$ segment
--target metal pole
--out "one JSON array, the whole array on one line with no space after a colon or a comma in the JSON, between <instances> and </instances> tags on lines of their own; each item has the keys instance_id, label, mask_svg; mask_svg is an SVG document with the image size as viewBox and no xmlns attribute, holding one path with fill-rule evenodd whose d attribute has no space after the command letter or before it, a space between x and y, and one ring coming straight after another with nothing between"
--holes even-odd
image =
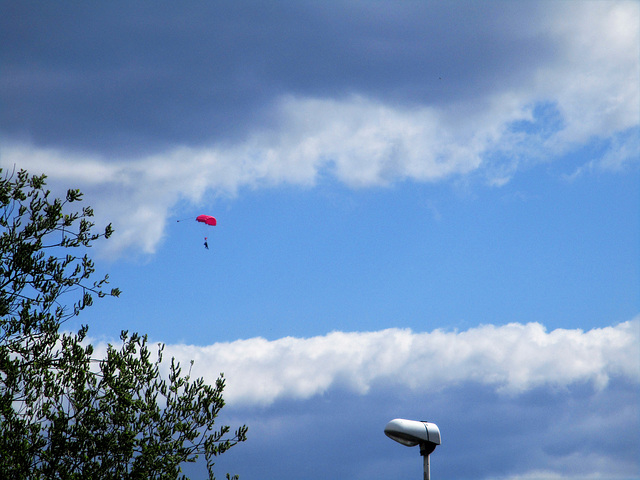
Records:
<instances>
[{"instance_id":1,"label":"metal pole","mask_svg":"<svg viewBox=\"0 0 640 480\"><path fill-rule=\"evenodd\" d=\"M424 476L424 480L430 480L430 455L423 455L423 460Z\"/></svg>"},{"instance_id":2,"label":"metal pole","mask_svg":"<svg viewBox=\"0 0 640 480\"><path fill-rule=\"evenodd\" d=\"M430 480L430 455L436 447L435 443L428 442L426 443L420 443L420 454L423 458L424 480Z\"/></svg>"}]
</instances>

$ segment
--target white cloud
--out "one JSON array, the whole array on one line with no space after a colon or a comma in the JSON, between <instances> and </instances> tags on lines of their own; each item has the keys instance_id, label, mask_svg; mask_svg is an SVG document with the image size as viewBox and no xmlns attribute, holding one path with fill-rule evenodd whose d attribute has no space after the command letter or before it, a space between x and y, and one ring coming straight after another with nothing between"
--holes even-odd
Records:
<instances>
[{"instance_id":1,"label":"white cloud","mask_svg":"<svg viewBox=\"0 0 640 480\"><path fill-rule=\"evenodd\" d=\"M556 16L549 26L551 35L559 37L558 47L563 50L554 63L538 73L538 92L557 102L566 126L553 140L559 145L584 142L591 136L605 137L638 125L640 110L640 91L637 87L640 81L640 7L637 2L593 2L588 9L573 9L574 4L568 3L571 12Z\"/></svg>"},{"instance_id":2,"label":"white cloud","mask_svg":"<svg viewBox=\"0 0 640 480\"><path fill-rule=\"evenodd\" d=\"M565 177L567 180L572 181L585 174L603 172L622 172L640 164L640 136L636 131L632 131L627 135L621 135L622 138L614 137L612 140L613 147L601 157L592 160L580 166L573 172Z\"/></svg>"},{"instance_id":3,"label":"white cloud","mask_svg":"<svg viewBox=\"0 0 640 480\"><path fill-rule=\"evenodd\" d=\"M491 386L503 394L514 395L541 386L563 388L576 383L591 383L595 389L603 389L612 377L623 377L635 383L640 382L639 342L640 318L617 325L588 331L559 329L548 332L538 323L481 326L460 332L435 331L427 333L414 333L409 330L391 329L374 332L334 332L314 338L284 338L273 341L255 338L206 346L166 345L166 356L174 356L184 364L194 359L194 374L212 382L223 371L227 380L226 398L235 404L269 404L281 398L304 399L323 394L334 387L341 387L363 395L376 385L400 386L419 391L442 389L466 382L472 382Z\"/></svg>"}]
</instances>

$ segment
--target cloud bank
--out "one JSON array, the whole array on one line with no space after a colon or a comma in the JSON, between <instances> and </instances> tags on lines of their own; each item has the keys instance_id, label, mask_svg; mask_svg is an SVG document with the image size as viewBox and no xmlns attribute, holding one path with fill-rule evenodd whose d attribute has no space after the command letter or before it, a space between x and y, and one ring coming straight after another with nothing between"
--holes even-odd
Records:
<instances>
[{"instance_id":1,"label":"cloud bank","mask_svg":"<svg viewBox=\"0 0 640 480\"><path fill-rule=\"evenodd\" d=\"M432 420L440 426L444 441L432 456L432 475L439 478L513 480L593 478L602 480L638 478L638 391L640 387L640 318L613 326L584 331L578 329L546 331L540 323L479 326L463 331L412 332L408 330L392 329L373 332L336 332L312 338L284 338L273 341L255 338L205 346L167 345L165 352L185 362L195 359L192 373L213 381L221 370L227 378L225 423L250 425L249 443L225 456L219 466L251 478L326 478L419 477L422 465L416 450L397 445L382 434L385 423L396 417Z\"/></svg>"},{"instance_id":2,"label":"cloud bank","mask_svg":"<svg viewBox=\"0 0 640 480\"><path fill-rule=\"evenodd\" d=\"M364 395L376 387L408 389L414 391L437 391L469 382L490 387L500 394L518 395L540 387L562 389L575 384L588 384L597 390L604 389L612 378L622 378L635 384L640 383L640 318L614 326L586 331L559 329L549 332L539 323L478 326L462 332L437 330L426 333L417 333L409 330L391 329L374 332L333 332L323 336L308 338L284 338L272 341L256 338L206 346L166 345L165 355L175 357L186 365L194 359L193 374L212 382L221 371L227 380L226 397L231 404L268 405L281 399L309 399L337 388Z\"/></svg>"},{"instance_id":3,"label":"cloud bank","mask_svg":"<svg viewBox=\"0 0 640 480\"><path fill-rule=\"evenodd\" d=\"M559 158L593 141L601 143L601 153L575 172L610 170L621 171L637 163L640 93L639 6L634 2L491 4L487 8L423 7L407 4L391 17L374 8L354 15L345 6L318 10L312 3L302 3L294 15L317 19L304 33L293 27L295 16L284 6L262 14L274 17L271 25L250 9L240 12L228 6L214 18L239 15L262 35L262 43L240 46L226 53L213 25L208 30L194 18L182 19L164 8L150 13L158 25L173 25L174 48L190 53L203 42L210 45L207 70L187 54L159 58L147 43L163 48L165 41L141 29L131 41L138 47L126 51L110 48L100 33L70 30L53 32L69 42L85 39L104 59L104 65L85 64L85 55L49 52L45 43L34 49L52 55L46 62L27 50L38 70L5 53L7 67L0 93L9 105L0 121L0 165L47 173L56 188L80 187L95 210L99 224L113 222L117 232L108 247L114 255L130 248L152 254L161 241L167 220L181 200L196 205L221 195L234 196L240 189L289 184L311 186L328 177L354 187L380 186L406 179L429 183L473 176L493 185L504 185L521 169ZM67 74L79 92L62 105L48 105L50 94L62 88ZM456 29L456 38L445 35L434 19L464 23L466 14L477 16L465 31ZM116 31L132 35L113 12L106 11L102 18ZM109 88L95 90L95 76L103 69L107 79L117 75ZM246 42L241 32L224 28L229 45ZM18 49L25 48L15 27L7 27ZM148 100L134 108L130 102L135 93ZM332 31L341 32L334 42L319 41ZM171 23L188 20L195 23L191 30ZM341 74L329 75L336 69L326 59L342 64ZM304 58L294 41L311 48ZM43 103L42 108L28 108L37 96ZM431 26L422 33L418 27L421 18ZM474 48L459 44L468 34ZM267 67L258 58L270 58L276 65ZM493 27L485 31L478 15ZM120 123L108 115L116 109ZM43 75L50 68L57 74Z\"/></svg>"}]
</instances>

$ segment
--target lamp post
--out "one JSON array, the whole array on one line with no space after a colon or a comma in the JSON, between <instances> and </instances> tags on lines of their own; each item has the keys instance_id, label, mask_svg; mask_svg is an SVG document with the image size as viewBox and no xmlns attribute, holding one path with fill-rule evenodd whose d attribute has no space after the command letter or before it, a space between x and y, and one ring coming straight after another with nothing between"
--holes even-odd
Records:
<instances>
[{"instance_id":1,"label":"lamp post","mask_svg":"<svg viewBox=\"0 0 640 480\"><path fill-rule=\"evenodd\" d=\"M400 419L394 419L386 425L384 432L388 437L406 446L420 446L420 454L423 458L424 480L430 480L430 455L434 450L436 446L441 444L440 431L436 424L424 421L419 421Z\"/></svg>"}]
</instances>

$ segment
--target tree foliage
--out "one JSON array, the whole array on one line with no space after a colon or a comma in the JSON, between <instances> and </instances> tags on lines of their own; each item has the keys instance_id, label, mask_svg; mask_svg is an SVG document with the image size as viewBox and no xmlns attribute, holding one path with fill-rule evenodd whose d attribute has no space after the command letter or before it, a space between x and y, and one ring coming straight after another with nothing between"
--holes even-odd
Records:
<instances>
[{"instance_id":1,"label":"tree foliage","mask_svg":"<svg viewBox=\"0 0 640 480\"><path fill-rule=\"evenodd\" d=\"M168 369L162 369L162 344L153 355L145 336L122 332L119 345L109 345L104 358L94 359L94 348L87 340L88 327L84 326L76 333L62 333L60 325L92 304L94 297L119 296L119 289L106 290L108 275L97 281L90 281L96 269L85 251L100 237L108 238L113 233L110 225L100 234L92 233L92 210L86 206L79 212L67 212L71 204L83 200L79 190L69 190L65 199L50 199L50 192L45 189L45 176L31 176L25 171L3 175L0 168L0 276L0 478L23 479L183 479L181 465L204 455L210 479L214 478L214 458L246 438L247 426L241 426L231 436L229 425L215 429L214 423L223 405L224 378L222 374L213 386L182 372L180 364L173 359ZM161 374L168 370L167 379Z\"/></svg>"}]
</instances>

